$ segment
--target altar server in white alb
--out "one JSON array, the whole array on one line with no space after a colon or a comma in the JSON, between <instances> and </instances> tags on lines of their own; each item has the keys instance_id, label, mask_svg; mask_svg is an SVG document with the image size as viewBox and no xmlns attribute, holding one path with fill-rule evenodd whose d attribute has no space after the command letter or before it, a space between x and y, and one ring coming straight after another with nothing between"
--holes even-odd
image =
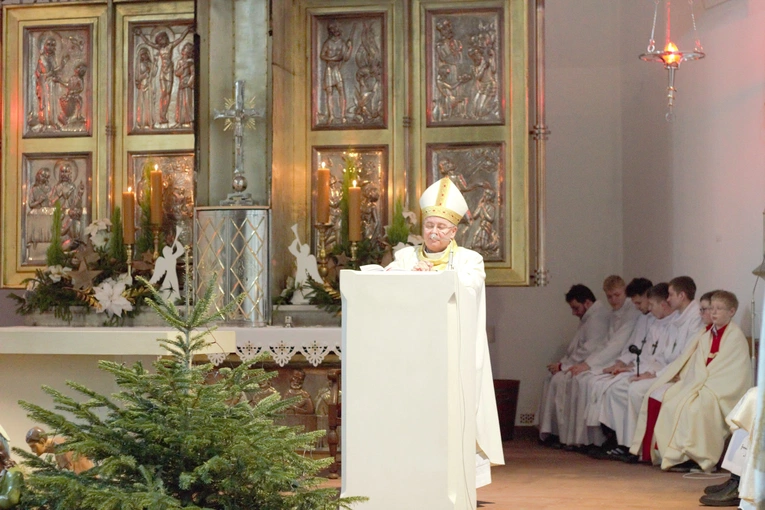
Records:
<instances>
[{"instance_id":1,"label":"altar server in white alb","mask_svg":"<svg viewBox=\"0 0 765 510\"><path fill-rule=\"evenodd\" d=\"M503 465L504 461L486 331L485 274L483 257L477 252L458 246L454 240L457 230L457 225L468 210L468 205L460 192L449 178L443 178L427 188L420 198L420 206L422 211L424 245L400 249L387 269L399 269L419 271L442 271L451 268L457 271L460 282L475 292L478 306L478 319L476 345L476 438L477 446L476 488L491 483L490 465Z\"/></svg>"}]
</instances>

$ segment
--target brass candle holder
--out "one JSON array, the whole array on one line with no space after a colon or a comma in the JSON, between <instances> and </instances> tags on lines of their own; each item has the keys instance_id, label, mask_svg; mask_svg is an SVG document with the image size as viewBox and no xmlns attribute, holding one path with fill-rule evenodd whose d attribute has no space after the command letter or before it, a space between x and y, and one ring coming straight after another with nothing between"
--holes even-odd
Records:
<instances>
[{"instance_id":1,"label":"brass candle holder","mask_svg":"<svg viewBox=\"0 0 765 510\"><path fill-rule=\"evenodd\" d=\"M127 270L128 276L132 277L132 273L133 251L133 244L126 244L127 262Z\"/></svg>"},{"instance_id":2,"label":"brass candle holder","mask_svg":"<svg viewBox=\"0 0 765 510\"><path fill-rule=\"evenodd\" d=\"M356 262L358 253L358 242L356 241L352 241L351 244L351 254L350 259L352 262Z\"/></svg>"},{"instance_id":3,"label":"brass candle holder","mask_svg":"<svg viewBox=\"0 0 765 510\"><path fill-rule=\"evenodd\" d=\"M326 243L327 231L334 225L331 223L320 223L316 222L315 227L319 231L317 261L318 271L323 281L324 288L330 291L331 287L327 279L328 273L328 269L327 265L328 259L326 247Z\"/></svg>"},{"instance_id":4,"label":"brass candle holder","mask_svg":"<svg viewBox=\"0 0 765 510\"><path fill-rule=\"evenodd\" d=\"M153 235L153 245L154 249L153 254L153 260L156 261L159 256L159 238L161 230L161 225L157 224L151 224L151 228Z\"/></svg>"}]
</instances>

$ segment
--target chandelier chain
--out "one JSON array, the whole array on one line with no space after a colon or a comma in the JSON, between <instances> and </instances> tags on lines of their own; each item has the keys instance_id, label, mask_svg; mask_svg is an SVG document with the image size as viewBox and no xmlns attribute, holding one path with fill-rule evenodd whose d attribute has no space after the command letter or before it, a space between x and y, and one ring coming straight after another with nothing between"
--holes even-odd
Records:
<instances>
[{"instance_id":1,"label":"chandelier chain","mask_svg":"<svg viewBox=\"0 0 765 510\"><path fill-rule=\"evenodd\" d=\"M647 51L649 54L655 52L655 31L657 19L658 12L659 0L654 0L655 7L654 11L653 22L649 44L647 48Z\"/></svg>"},{"instance_id":2,"label":"chandelier chain","mask_svg":"<svg viewBox=\"0 0 765 510\"><path fill-rule=\"evenodd\" d=\"M703 48L701 44L700 39L698 35L695 16L694 9L694 5L693 0L688 0L690 6L693 29L695 37L695 46L694 51L699 53L703 53Z\"/></svg>"}]
</instances>

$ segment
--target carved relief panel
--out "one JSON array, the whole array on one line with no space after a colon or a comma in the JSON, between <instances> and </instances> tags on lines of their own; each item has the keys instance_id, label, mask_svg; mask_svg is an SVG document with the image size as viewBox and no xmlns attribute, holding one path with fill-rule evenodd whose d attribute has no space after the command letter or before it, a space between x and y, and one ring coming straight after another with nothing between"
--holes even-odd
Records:
<instances>
[{"instance_id":1,"label":"carved relief panel","mask_svg":"<svg viewBox=\"0 0 765 510\"><path fill-rule=\"evenodd\" d=\"M60 205L62 213L61 235L63 246L66 250L74 249L85 239L84 230L88 223L92 211L90 191L91 187L91 154L27 154L23 155L22 176L22 197L21 238L19 258L23 266L44 266L46 261L46 253L52 238L53 217L56 204Z\"/></svg>"},{"instance_id":2,"label":"carved relief panel","mask_svg":"<svg viewBox=\"0 0 765 510\"><path fill-rule=\"evenodd\" d=\"M133 153L129 155L131 163L130 185L136 190L137 201L135 214L135 218L140 218L140 203L145 201L146 192L149 186L145 170L156 168L162 171L162 219L162 228L165 244L172 245L176 232L176 228L180 228L181 233L179 240L183 245L191 245L193 240L194 183L194 159L193 152L152 152L150 153ZM140 229L143 225L135 225Z\"/></svg>"},{"instance_id":3,"label":"carved relief panel","mask_svg":"<svg viewBox=\"0 0 765 510\"><path fill-rule=\"evenodd\" d=\"M312 129L370 129L387 127L387 102L388 88L386 67L386 13L344 13L312 17L311 56Z\"/></svg>"},{"instance_id":4,"label":"carved relief panel","mask_svg":"<svg viewBox=\"0 0 765 510\"><path fill-rule=\"evenodd\" d=\"M24 137L90 136L93 105L93 82L91 69L92 49L92 27L88 25L59 25L24 28L23 67L22 71L24 92Z\"/></svg>"},{"instance_id":5,"label":"carved relief panel","mask_svg":"<svg viewBox=\"0 0 765 510\"><path fill-rule=\"evenodd\" d=\"M426 80L427 100L426 107L428 126L504 124L503 99L505 95L503 80L503 60L504 50L502 38L503 10L496 8L492 9L428 10L426 16L426 55L427 67Z\"/></svg>"},{"instance_id":6,"label":"carved relief panel","mask_svg":"<svg viewBox=\"0 0 765 510\"><path fill-rule=\"evenodd\" d=\"M192 31L193 23L186 21L180 21L155 23L129 23L128 50L128 123L131 134L140 133L169 132L193 132L194 115L195 61Z\"/></svg>"},{"instance_id":7,"label":"carved relief panel","mask_svg":"<svg viewBox=\"0 0 765 510\"><path fill-rule=\"evenodd\" d=\"M317 169L323 166L330 170L330 222L334 226L327 232L326 249L331 250L334 245L343 242L341 221L342 215L341 207L342 191L345 168L351 163L356 169L357 181L356 185L361 188L361 224L363 237L373 240L378 240L384 237L383 226L387 224L388 208L387 184L388 180L388 154L387 147L314 147L312 162L312 223L316 223L317 177Z\"/></svg>"},{"instance_id":8,"label":"carved relief panel","mask_svg":"<svg viewBox=\"0 0 765 510\"><path fill-rule=\"evenodd\" d=\"M459 245L469 248L480 253L486 262L500 261L504 259L504 248L510 233L507 227L502 206L504 202L504 178L505 172L504 145L499 143L492 144L456 144L446 145L432 144L427 146L427 185L448 176L462 193L469 207L470 213L464 217L458 226L456 240Z\"/></svg>"}]
</instances>

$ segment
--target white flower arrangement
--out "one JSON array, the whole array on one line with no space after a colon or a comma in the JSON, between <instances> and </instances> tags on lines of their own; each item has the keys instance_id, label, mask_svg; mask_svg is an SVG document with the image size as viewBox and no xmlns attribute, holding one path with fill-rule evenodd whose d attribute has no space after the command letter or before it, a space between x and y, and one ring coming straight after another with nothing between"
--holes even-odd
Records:
<instances>
[{"instance_id":1,"label":"white flower arrangement","mask_svg":"<svg viewBox=\"0 0 765 510\"><path fill-rule=\"evenodd\" d=\"M110 238L111 231L110 230L112 224L110 220L105 218L103 218L93 222L85 228L85 232L89 237L92 243L95 248L105 248L107 245Z\"/></svg>"},{"instance_id":2,"label":"white flower arrangement","mask_svg":"<svg viewBox=\"0 0 765 510\"><path fill-rule=\"evenodd\" d=\"M97 313L105 313L110 317L115 315L120 317L124 311L133 311L133 305L124 294L127 287L132 284L132 277L126 274L120 274L117 279L110 278L101 282L98 286L94 288L94 296L99 305Z\"/></svg>"}]
</instances>

